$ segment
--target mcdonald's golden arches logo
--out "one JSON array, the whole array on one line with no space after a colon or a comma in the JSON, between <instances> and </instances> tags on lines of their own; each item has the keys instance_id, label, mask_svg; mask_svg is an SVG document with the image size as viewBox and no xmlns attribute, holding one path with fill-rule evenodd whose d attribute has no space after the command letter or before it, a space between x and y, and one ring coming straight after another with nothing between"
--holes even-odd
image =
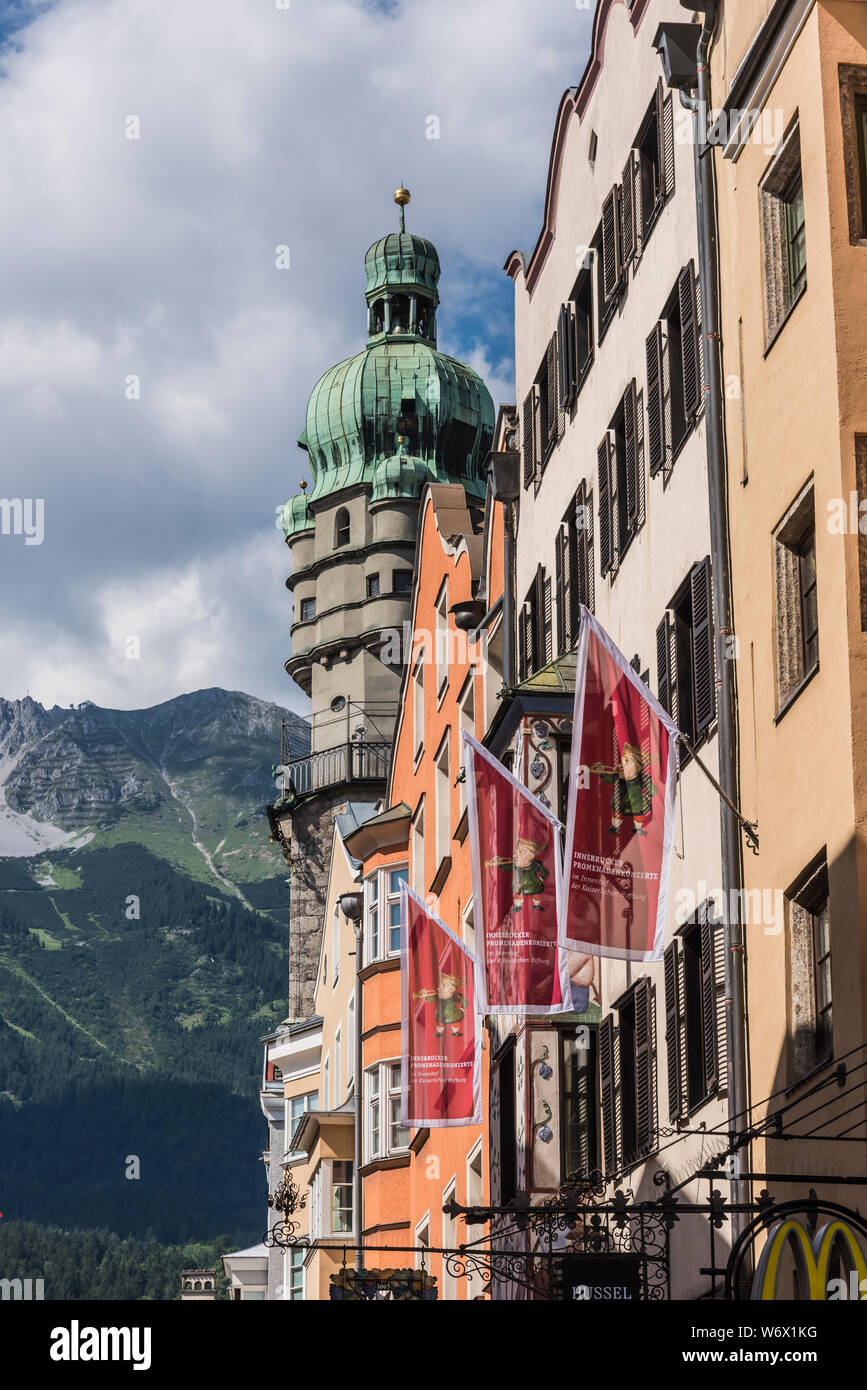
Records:
<instances>
[{"instance_id":1,"label":"mcdonald's golden arches logo","mask_svg":"<svg viewBox=\"0 0 867 1390\"><path fill-rule=\"evenodd\" d=\"M782 1256L788 1244L802 1278L802 1287L808 1288L810 1301L828 1301L830 1284L845 1285L843 1280L829 1280L830 1261L836 1245L848 1253L851 1270L849 1282L848 1297L867 1297L867 1261L858 1238L847 1223L841 1220L834 1220L819 1228L812 1240L806 1228L797 1220L790 1218L772 1227L758 1262L750 1296L754 1300L773 1301L787 1296L777 1293L777 1282ZM846 1297L846 1293L838 1292L829 1297Z\"/></svg>"}]
</instances>

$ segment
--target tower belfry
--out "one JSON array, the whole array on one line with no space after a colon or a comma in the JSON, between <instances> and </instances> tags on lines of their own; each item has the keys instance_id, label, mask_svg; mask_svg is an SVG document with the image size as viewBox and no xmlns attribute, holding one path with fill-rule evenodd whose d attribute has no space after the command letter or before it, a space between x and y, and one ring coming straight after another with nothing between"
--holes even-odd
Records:
<instances>
[{"instance_id":1,"label":"tower belfry","mask_svg":"<svg viewBox=\"0 0 867 1390\"><path fill-rule=\"evenodd\" d=\"M299 445L306 452L312 481L282 507L278 517L293 558L287 585L293 597L292 648L285 670L311 700L311 754L283 764L283 793L268 814L292 870L292 922L300 937L293 945L291 1010L299 1018L309 1009L318 954L332 818L350 802L373 802L385 791L403 664L402 633L411 605L419 502L427 481L458 483L481 505L485 493L484 466L495 428L493 403L484 382L471 368L437 349L440 262L433 243L404 229L409 190L401 186L393 196L400 210L400 229L373 242L365 256L367 339L362 350L326 371L311 391Z\"/></svg>"}]
</instances>

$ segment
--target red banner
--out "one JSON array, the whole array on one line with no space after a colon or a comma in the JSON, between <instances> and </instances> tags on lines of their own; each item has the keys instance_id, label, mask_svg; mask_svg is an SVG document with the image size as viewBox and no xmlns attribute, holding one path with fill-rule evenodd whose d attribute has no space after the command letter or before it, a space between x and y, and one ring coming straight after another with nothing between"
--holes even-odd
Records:
<instances>
[{"instance_id":1,"label":"red banner","mask_svg":"<svg viewBox=\"0 0 867 1390\"><path fill-rule=\"evenodd\" d=\"M674 821L678 728L594 618L583 606L577 663L564 882L566 936L569 946L596 955L642 961L662 959Z\"/></svg>"},{"instance_id":2,"label":"red banner","mask_svg":"<svg viewBox=\"0 0 867 1390\"><path fill-rule=\"evenodd\" d=\"M403 884L401 900L402 1089L401 1100L401 1124L418 1128L474 1124L481 1122L481 1021L477 1014L473 956L456 936Z\"/></svg>"},{"instance_id":3,"label":"red banner","mask_svg":"<svg viewBox=\"0 0 867 1390\"><path fill-rule=\"evenodd\" d=\"M465 731L463 735L474 899L474 922L478 945L479 967L477 977L480 1012L487 1014L548 1015L573 1008L565 946L559 926L563 914L559 911L561 878L560 825L554 814Z\"/></svg>"}]
</instances>

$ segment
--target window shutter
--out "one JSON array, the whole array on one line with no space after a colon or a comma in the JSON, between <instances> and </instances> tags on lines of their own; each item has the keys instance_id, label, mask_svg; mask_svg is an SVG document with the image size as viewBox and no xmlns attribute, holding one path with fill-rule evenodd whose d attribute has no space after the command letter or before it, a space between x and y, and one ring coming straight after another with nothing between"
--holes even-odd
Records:
<instances>
[{"instance_id":1,"label":"window shutter","mask_svg":"<svg viewBox=\"0 0 867 1390\"><path fill-rule=\"evenodd\" d=\"M632 259L635 251L635 175L634 152L630 151L629 157L623 171L621 198L621 256L623 268L627 267Z\"/></svg>"},{"instance_id":2,"label":"window shutter","mask_svg":"<svg viewBox=\"0 0 867 1390\"><path fill-rule=\"evenodd\" d=\"M545 576L545 570L540 568L540 602L539 606L540 620L539 663L540 668L550 663L553 658L552 644L553 634L552 591L551 578Z\"/></svg>"},{"instance_id":3,"label":"window shutter","mask_svg":"<svg viewBox=\"0 0 867 1390\"><path fill-rule=\"evenodd\" d=\"M533 387L525 399L522 411L522 451L523 473L523 487L528 487L533 480L535 471L534 454L534 403L535 387Z\"/></svg>"},{"instance_id":4,"label":"window shutter","mask_svg":"<svg viewBox=\"0 0 867 1390\"><path fill-rule=\"evenodd\" d=\"M583 496L585 528L581 532L584 547L581 565L582 581L584 585L584 592L580 600L590 612L595 612L595 588L593 536L593 497L592 488L585 491Z\"/></svg>"},{"instance_id":5,"label":"window shutter","mask_svg":"<svg viewBox=\"0 0 867 1390\"><path fill-rule=\"evenodd\" d=\"M671 656L671 616L666 612L656 631L657 673L657 690L659 702L676 723L677 717L675 691L675 678Z\"/></svg>"},{"instance_id":6,"label":"window shutter","mask_svg":"<svg viewBox=\"0 0 867 1390\"><path fill-rule=\"evenodd\" d=\"M556 440L558 431L558 412L556 336L552 336L547 348L546 359L547 393L547 405L546 436L543 447L547 451L548 447Z\"/></svg>"},{"instance_id":7,"label":"window shutter","mask_svg":"<svg viewBox=\"0 0 867 1390\"><path fill-rule=\"evenodd\" d=\"M684 411L688 420L695 415L700 403L700 382L697 310L693 262L691 260L678 276L678 293L681 328L681 350L682 354Z\"/></svg>"},{"instance_id":8,"label":"window shutter","mask_svg":"<svg viewBox=\"0 0 867 1390\"><path fill-rule=\"evenodd\" d=\"M675 940L665 951L663 959L664 965L668 1099L668 1115L670 1123L676 1123L681 1117L683 1106L683 1082L680 1063L681 999L678 953L678 945Z\"/></svg>"},{"instance_id":9,"label":"window shutter","mask_svg":"<svg viewBox=\"0 0 867 1390\"><path fill-rule=\"evenodd\" d=\"M569 563L565 554L566 550L564 528L562 524L558 529L555 538L555 578L557 625L557 643L558 653L566 652L568 645L568 631L566 584L564 571L565 567L564 560Z\"/></svg>"},{"instance_id":10,"label":"window shutter","mask_svg":"<svg viewBox=\"0 0 867 1390\"><path fill-rule=\"evenodd\" d=\"M558 318L557 339L558 393L561 410L571 406L575 393L575 328L572 304L562 304Z\"/></svg>"},{"instance_id":11,"label":"window shutter","mask_svg":"<svg viewBox=\"0 0 867 1390\"><path fill-rule=\"evenodd\" d=\"M522 606L518 615L518 643L519 665L519 677L523 682L529 674L527 658L527 615L526 606Z\"/></svg>"},{"instance_id":12,"label":"window shutter","mask_svg":"<svg viewBox=\"0 0 867 1390\"><path fill-rule=\"evenodd\" d=\"M639 460L637 442L636 384L633 378L623 398L625 469L627 516L631 530L638 517L640 493Z\"/></svg>"},{"instance_id":13,"label":"window shutter","mask_svg":"<svg viewBox=\"0 0 867 1390\"><path fill-rule=\"evenodd\" d=\"M710 1095L719 1088L717 1047L716 992L714 946L714 929L709 919L709 904L706 900L699 910L700 934L703 1068L706 1094Z\"/></svg>"},{"instance_id":14,"label":"window shutter","mask_svg":"<svg viewBox=\"0 0 867 1390\"><path fill-rule=\"evenodd\" d=\"M600 1064L600 1104L603 1126L603 1160L606 1174L611 1174L616 1170L617 1148L614 1064L614 1026L613 1017L609 1013L600 1024L598 1036Z\"/></svg>"},{"instance_id":15,"label":"window shutter","mask_svg":"<svg viewBox=\"0 0 867 1390\"><path fill-rule=\"evenodd\" d=\"M591 315L581 304L576 302L575 306L575 330L576 368L575 373L577 390L577 380L587 364L592 354L591 328Z\"/></svg>"},{"instance_id":16,"label":"window shutter","mask_svg":"<svg viewBox=\"0 0 867 1390\"><path fill-rule=\"evenodd\" d=\"M635 1080L636 1102L636 1138L639 1152L645 1150L650 1143L653 1135L653 1104L651 1066L652 1032L652 1016L650 982L647 977L642 977L636 984L634 997L635 1005Z\"/></svg>"},{"instance_id":17,"label":"window shutter","mask_svg":"<svg viewBox=\"0 0 867 1390\"><path fill-rule=\"evenodd\" d=\"M607 432L597 451L599 502L599 526L601 575L605 576L612 568L613 563L610 476L610 449L609 436Z\"/></svg>"},{"instance_id":18,"label":"window shutter","mask_svg":"<svg viewBox=\"0 0 867 1390\"><path fill-rule=\"evenodd\" d=\"M675 151L674 134L673 95L669 93L662 104L662 158L660 166L660 180L663 198L667 199L675 190Z\"/></svg>"},{"instance_id":19,"label":"window shutter","mask_svg":"<svg viewBox=\"0 0 867 1390\"><path fill-rule=\"evenodd\" d=\"M706 557L692 568L690 577L692 617L693 697L695 721L693 732L696 738L701 736L713 720L715 713L715 701L712 598L710 560Z\"/></svg>"},{"instance_id":20,"label":"window shutter","mask_svg":"<svg viewBox=\"0 0 867 1390\"><path fill-rule=\"evenodd\" d=\"M663 465L665 458L664 406L663 391L662 360L662 326L658 321L646 342L648 432L648 452L650 475L654 476Z\"/></svg>"},{"instance_id":21,"label":"window shutter","mask_svg":"<svg viewBox=\"0 0 867 1390\"><path fill-rule=\"evenodd\" d=\"M615 183L604 202L602 212L602 263L603 297L606 306L619 287L621 268L620 235L618 200L618 187Z\"/></svg>"},{"instance_id":22,"label":"window shutter","mask_svg":"<svg viewBox=\"0 0 867 1390\"><path fill-rule=\"evenodd\" d=\"M656 90L657 147L659 176L657 198L657 205L661 204L675 191L675 157L674 124L672 97L670 93L666 96L661 78Z\"/></svg>"}]
</instances>

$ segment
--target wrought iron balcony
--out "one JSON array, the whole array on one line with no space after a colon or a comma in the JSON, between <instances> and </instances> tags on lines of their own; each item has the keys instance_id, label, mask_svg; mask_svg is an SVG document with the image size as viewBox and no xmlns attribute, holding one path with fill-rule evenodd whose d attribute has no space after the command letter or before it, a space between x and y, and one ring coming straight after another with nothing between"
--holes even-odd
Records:
<instances>
[{"instance_id":1,"label":"wrought iron balcony","mask_svg":"<svg viewBox=\"0 0 867 1390\"><path fill-rule=\"evenodd\" d=\"M324 789L346 783L384 782L388 776L391 752L391 742L378 742L349 741L328 749L317 751L282 765L282 793L281 801L290 805L301 798Z\"/></svg>"}]
</instances>

